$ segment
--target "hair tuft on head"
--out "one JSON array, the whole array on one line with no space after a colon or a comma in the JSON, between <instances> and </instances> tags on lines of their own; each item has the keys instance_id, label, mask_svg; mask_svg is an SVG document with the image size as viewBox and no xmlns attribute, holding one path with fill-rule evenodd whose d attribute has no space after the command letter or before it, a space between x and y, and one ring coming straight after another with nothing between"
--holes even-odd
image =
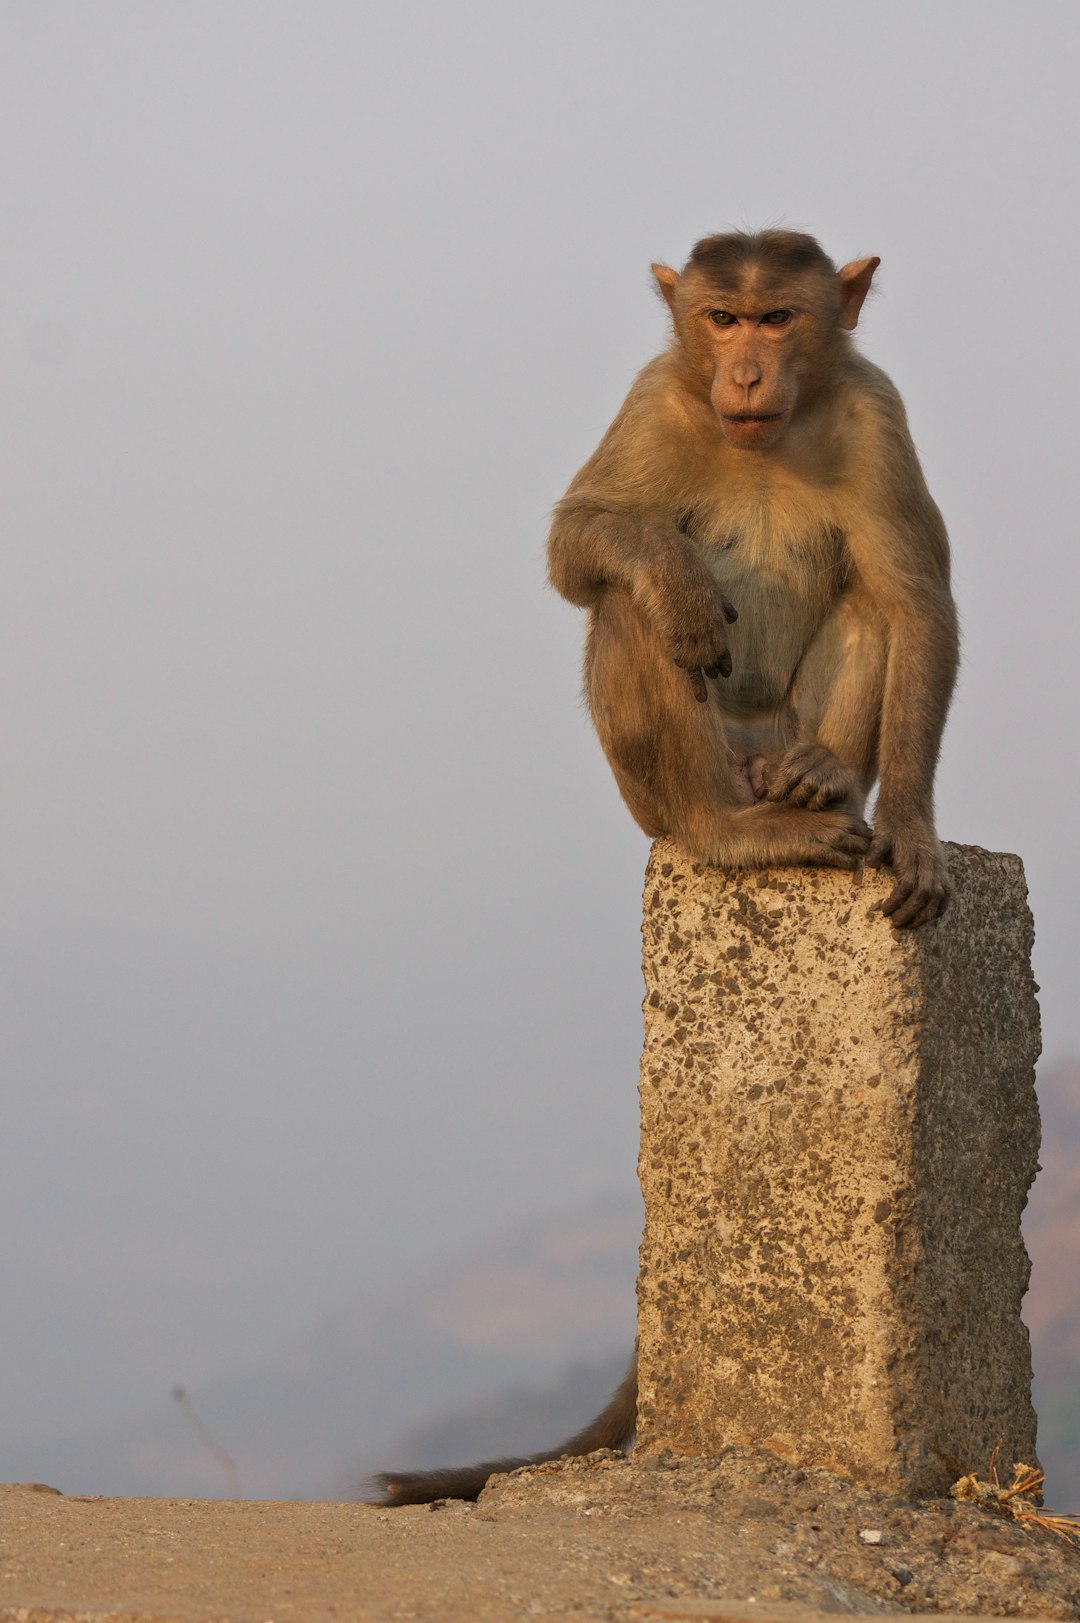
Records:
<instances>
[{"instance_id":1,"label":"hair tuft on head","mask_svg":"<svg viewBox=\"0 0 1080 1623\"><path fill-rule=\"evenodd\" d=\"M720 234L702 239L694 246L685 270L699 269L719 281L739 275L753 265L781 275L816 270L835 277L836 266L814 238L802 232L775 229L752 233L740 231Z\"/></svg>"}]
</instances>

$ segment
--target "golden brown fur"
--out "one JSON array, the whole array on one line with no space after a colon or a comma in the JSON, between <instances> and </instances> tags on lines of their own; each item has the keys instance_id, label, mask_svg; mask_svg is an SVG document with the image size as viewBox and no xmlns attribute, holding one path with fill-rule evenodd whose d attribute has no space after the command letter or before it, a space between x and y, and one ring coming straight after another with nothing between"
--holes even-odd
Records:
<instances>
[{"instance_id":1,"label":"golden brown fur","mask_svg":"<svg viewBox=\"0 0 1080 1623\"><path fill-rule=\"evenodd\" d=\"M948 888L933 821L933 775L958 659L945 527L924 483L899 396L885 375L855 352L849 340L878 261L865 259L837 271L814 240L793 232L712 237L697 245L682 275L654 265L656 281L672 312L674 333L667 351L644 368L605 437L557 507L549 544L551 582L590 614L584 674L592 716L625 801L646 834L673 834L699 861L722 865L891 863L897 882L883 909L897 926L923 925L943 907ZM385 1474L378 1481L389 1503L417 1503L444 1496L476 1497L490 1473L527 1462L515 1459L450 1471ZM540 1460L629 1442L635 1424L636 1364L597 1420ZM873 836L862 820L866 796L880 778Z\"/></svg>"},{"instance_id":2,"label":"golden brown fur","mask_svg":"<svg viewBox=\"0 0 1080 1623\"><path fill-rule=\"evenodd\" d=\"M674 318L672 344L642 371L606 436L557 507L549 544L551 582L571 601L589 609L585 686L594 722L625 801L647 834L673 834L696 860L727 866L892 863L897 882L884 910L898 926L923 924L938 914L948 888L933 821L932 778L958 659L945 527L924 483L899 396L883 373L855 352L849 339L878 261L859 261L838 272L811 237L768 231L756 237L736 233L700 242L681 276L661 265L653 271ZM866 795L880 779L873 837L862 820Z\"/></svg>"}]
</instances>

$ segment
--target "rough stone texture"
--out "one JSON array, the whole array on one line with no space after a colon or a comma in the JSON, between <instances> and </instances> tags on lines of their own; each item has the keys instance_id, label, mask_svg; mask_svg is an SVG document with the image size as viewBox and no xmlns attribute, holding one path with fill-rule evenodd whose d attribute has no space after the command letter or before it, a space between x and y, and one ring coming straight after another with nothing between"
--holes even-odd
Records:
<instances>
[{"instance_id":1,"label":"rough stone texture","mask_svg":"<svg viewBox=\"0 0 1080 1623\"><path fill-rule=\"evenodd\" d=\"M1018 1222L1036 1169L1039 1127L1033 1072L1040 1032L1030 962L1033 928L1020 859L971 847L947 846L954 893L944 918L916 932L895 932L875 909L891 887L889 875L807 868L736 874L693 866L671 841L654 846L646 881L643 933L646 988L640 1172L647 1211L639 1283L639 1449L711 1454L729 1443L758 1445L803 1465L826 1466L911 1494L943 1491L964 1471L984 1473L1000 1439L999 1466L1036 1461L1029 1342L1019 1311L1030 1269Z\"/></svg>"}]
</instances>

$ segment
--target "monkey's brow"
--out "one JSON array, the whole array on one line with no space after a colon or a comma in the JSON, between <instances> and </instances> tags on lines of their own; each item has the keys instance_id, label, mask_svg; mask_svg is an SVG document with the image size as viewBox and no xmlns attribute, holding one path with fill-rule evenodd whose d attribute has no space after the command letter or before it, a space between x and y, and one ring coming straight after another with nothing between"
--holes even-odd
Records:
<instances>
[{"instance_id":1,"label":"monkey's brow","mask_svg":"<svg viewBox=\"0 0 1080 1623\"><path fill-rule=\"evenodd\" d=\"M770 312L781 308L795 314L801 313L802 305L779 291L770 297L756 296L748 301L745 295L729 295L719 292L696 301L692 308L692 314L707 314L714 310L721 310L739 319L756 319Z\"/></svg>"}]
</instances>

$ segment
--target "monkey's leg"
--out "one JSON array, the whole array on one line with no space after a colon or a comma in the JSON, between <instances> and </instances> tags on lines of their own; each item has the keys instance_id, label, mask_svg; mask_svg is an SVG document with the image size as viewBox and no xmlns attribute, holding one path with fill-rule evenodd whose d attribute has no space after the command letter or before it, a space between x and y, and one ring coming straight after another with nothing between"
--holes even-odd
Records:
<instances>
[{"instance_id":1,"label":"monkey's leg","mask_svg":"<svg viewBox=\"0 0 1080 1623\"><path fill-rule=\"evenodd\" d=\"M877 755L887 656L887 629L861 587L846 593L820 628L800 662L792 687L791 700L797 719L797 739L787 751L767 763L764 774L769 800L818 809L840 801L861 813L877 771Z\"/></svg>"},{"instance_id":2,"label":"monkey's leg","mask_svg":"<svg viewBox=\"0 0 1080 1623\"><path fill-rule=\"evenodd\" d=\"M593 611L586 656L586 691L596 728L624 799L641 827L650 835L672 834L696 860L719 866L748 867L808 863L854 868L868 846L869 833L856 810L846 804L811 810L795 805L756 800L752 767L735 756L714 691L705 704L696 701L688 676L667 657L651 627L626 594L610 589ZM713 686L722 692L722 677Z\"/></svg>"}]
</instances>

